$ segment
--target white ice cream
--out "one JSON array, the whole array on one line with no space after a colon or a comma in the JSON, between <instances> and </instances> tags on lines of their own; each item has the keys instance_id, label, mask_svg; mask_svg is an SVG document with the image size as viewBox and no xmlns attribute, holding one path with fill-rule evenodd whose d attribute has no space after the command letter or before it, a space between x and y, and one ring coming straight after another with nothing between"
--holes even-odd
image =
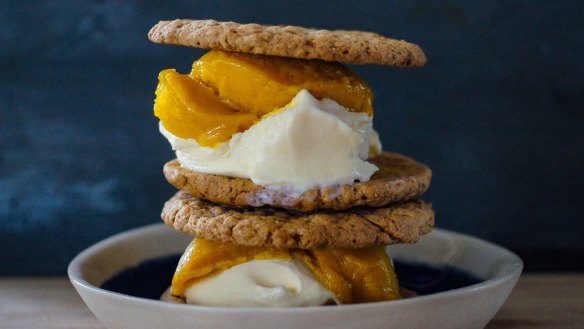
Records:
<instances>
[{"instance_id":1,"label":"white ice cream","mask_svg":"<svg viewBox=\"0 0 584 329\"><path fill-rule=\"evenodd\" d=\"M182 139L168 132L161 123L160 130L170 143L179 161L183 167L199 172L251 179L256 184L278 189L286 189L289 194L299 194L310 188L331 186L369 180L372 174L378 170L376 166L366 161L370 155L376 155L381 151L381 147L377 133L372 129L372 118L364 113L352 112L330 99L318 100L305 90L301 90L289 104L279 111L267 116L244 132L234 134L230 140L221 144L216 148L200 146L194 139Z\"/></svg>"},{"instance_id":2,"label":"white ice cream","mask_svg":"<svg viewBox=\"0 0 584 329\"><path fill-rule=\"evenodd\" d=\"M211 306L247 306L278 307L301 306L321 305L333 299L333 294L322 286L313 276L301 261L262 260L264 261L252 261L235 266L199 281L189 287L184 293L187 303Z\"/></svg>"}]
</instances>

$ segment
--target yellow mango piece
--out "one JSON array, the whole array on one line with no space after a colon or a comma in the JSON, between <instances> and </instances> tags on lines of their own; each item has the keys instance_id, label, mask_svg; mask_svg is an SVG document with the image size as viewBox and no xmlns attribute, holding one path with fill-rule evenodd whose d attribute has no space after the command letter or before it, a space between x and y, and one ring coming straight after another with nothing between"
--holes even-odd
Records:
<instances>
[{"instance_id":1,"label":"yellow mango piece","mask_svg":"<svg viewBox=\"0 0 584 329\"><path fill-rule=\"evenodd\" d=\"M171 290L174 295L180 296L194 282L203 277L216 271L224 270L237 265L253 260L280 259L290 259L290 255L284 250L280 250L273 248L249 247L217 242L198 238L192 241L183 254L180 260L172 280Z\"/></svg>"},{"instance_id":2,"label":"yellow mango piece","mask_svg":"<svg viewBox=\"0 0 584 329\"><path fill-rule=\"evenodd\" d=\"M281 260L298 259L304 262L307 267L326 289L334 293L342 303L357 303L399 299L399 286L390 260L383 247L377 247L353 250L328 249L308 250L286 250L270 248L237 246L233 244L227 244L201 239L195 239L189 246L181 258L172 281L172 294L180 296L192 284L208 275L253 260L265 260L276 259Z\"/></svg>"},{"instance_id":3,"label":"yellow mango piece","mask_svg":"<svg viewBox=\"0 0 584 329\"><path fill-rule=\"evenodd\" d=\"M330 249L307 250L302 252L307 254L310 261L305 260L305 264L309 267L317 279L329 290L333 292L342 303L358 303L391 300L400 298L398 281L389 257L385 251L384 246L352 250Z\"/></svg>"},{"instance_id":4,"label":"yellow mango piece","mask_svg":"<svg viewBox=\"0 0 584 329\"><path fill-rule=\"evenodd\" d=\"M367 84L348 68L338 62L328 62L317 60L307 60L212 50L198 60L194 62L191 76L202 81L211 88L230 106L241 111L249 111L261 116L288 104L300 90L306 89L318 99L328 98L355 112L364 112L371 116L373 112L372 105L373 93Z\"/></svg>"},{"instance_id":5,"label":"yellow mango piece","mask_svg":"<svg viewBox=\"0 0 584 329\"><path fill-rule=\"evenodd\" d=\"M193 138L202 146L215 146L220 143L229 140L234 133L245 131L260 118L253 113L236 111L221 101L219 97L214 94L213 90L199 81L193 79L188 75L179 74L173 68L160 72L154 109L154 113L161 121L165 128L174 135L184 139Z\"/></svg>"}]
</instances>

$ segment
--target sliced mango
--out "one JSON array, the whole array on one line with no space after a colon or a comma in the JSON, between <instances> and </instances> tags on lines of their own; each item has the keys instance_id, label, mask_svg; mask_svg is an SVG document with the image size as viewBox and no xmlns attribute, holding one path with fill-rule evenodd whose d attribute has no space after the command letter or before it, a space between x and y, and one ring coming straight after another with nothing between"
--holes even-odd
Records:
<instances>
[{"instance_id":1,"label":"sliced mango","mask_svg":"<svg viewBox=\"0 0 584 329\"><path fill-rule=\"evenodd\" d=\"M303 261L317 279L343 303L358 303L400 299L398 282L390 260L385 251L384 247L377 247L353 250L326 249L310 250L287 250L257 247L248 247L222 243L201 239L195 239L189 246L181 258L172 281L172 294L181 296L189 286L217 271L224 270L251 260L268 260L272 259L283 260L298 259Z\"/></svg>"},{"instance_id":2,"label":"sliced mango","mask_svg":"<svg viewBox=\"0 0 584 329\"><path fill-rule=\"evenodd\" d=\"M398 281L389 257L385 251L384 247L373 247L369 248L351 250L327 249L308 250L302 251L304 255L299 255L315 276L325 287L334 293L342 303L358 303L391 300L400 298Z\"/></svg>"},{"instance_id":3,"label":"sliced mango","mask_svg":"<svg viewBox=\"0 0 584 329\"><path fill-rule=\"evenodd\" d=\"M301 89L306 89L318 99L328 98L356 112L364 112L371 116L373 112L372 105L373 93L367 84L348 68L337 62L328 62L316 60L307 60L212 50L198 60L194 62L191 76L202 81L213 89L227 104L241 111L249 111L261 116L286 105Z\"/></svg>"},{"instance_id":4,"label":"sliced mango","mask_svg":"<svg viewBox=\"0 0 584 329\"><path fill-rule=\"evenodd\" d=\"M223 270L253 260L258 260L275 259L286 260L291 258L287 251L273 248L246 247L212 241L198 238L191 242L182 256L173 277L171 288L173 294L179 296L194 282L216 271Z\"/></svg>"},{"instance_id":5,"label":"sliced mango","mask_svg":"<svg viewBox=\"0 0 584 329\"><path fill-rule=\"evenodd\" d=\"M160 72L154 109L154 113L161 121L164 127L174 135L185 139L194 138L200 145L214 147L230 139L233 134L244 131L260 120L265 115L273 113L288 104L300 90L306 89L318 99L329 98L355 112L373 113L372 104L373 93L364 81L346 67L339 63L314 60L306 60L219 51L214 49L193 63L191 75L178 74L173 68Z\"/></svg>"},{"instance_id":6,"label":"sliced mango","mask_svg":"<svg viewBox=\"0 0 584 329\"><path fill-rule=\"evenodd\" d=\"M174 135L184 139L193 138L202 146L215 146L220 143L229 140L233 134L247 130L252 125L259 119L255 113L236 111L221 101L219 97L214 94L213 90L199 81L193 79L189 76L177 73L174 69L167 69L159 73L159 82L156 92L156 97L154 109L154 113L161 121L164 127Z\"/></svg>"}]
</instances>

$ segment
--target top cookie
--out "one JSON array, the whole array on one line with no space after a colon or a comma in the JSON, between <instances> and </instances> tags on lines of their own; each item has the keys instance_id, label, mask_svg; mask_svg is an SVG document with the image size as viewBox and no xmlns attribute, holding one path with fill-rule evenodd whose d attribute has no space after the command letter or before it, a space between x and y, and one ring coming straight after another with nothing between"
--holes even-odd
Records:
<instances>
[{"instance_id":1,"label":"top cookie","mask_svg":"<svg viewBox=\"0 0 584 329\"><path fill-rule=\"evenodd\" d=\"M219 22L212 20L190 20L181 19L172 21L161 21L152 28L148 35L151 41L164 44L174 44L195 47L267 55L307 59L318 59L328 61L336 61L357 64L375 64L405 67L422 67L426 62L426 57L420 46L401 40L387 38L375 33L358 31L334 30L319 30L293 26L273 26L253 24L241 24L233 22Z\"/></svg>"},{"instance_id":2,"label":"top cookie","mask_svg":"<svg viewBox=\"0 0 584 329\"><path fill-rule=\"evenodd\" d=\"M290 195L281 190L276 190L256 185L251 180L247 179L200 173L181 167L177 159L164 164L164 173L167 181L176 187L198 198L235 207L254 207L267 206L290 209L302 212L310 212L320 209L345 210L357 206L365 206L380 207L390 203L408 200L425 192L429 186L432 172L426 165L419 163L412 159L396 153L385 152L369 161L380 169L366 182L358 182L354 184L310 189L298 196Z\"/></svg>"}]
</instances>

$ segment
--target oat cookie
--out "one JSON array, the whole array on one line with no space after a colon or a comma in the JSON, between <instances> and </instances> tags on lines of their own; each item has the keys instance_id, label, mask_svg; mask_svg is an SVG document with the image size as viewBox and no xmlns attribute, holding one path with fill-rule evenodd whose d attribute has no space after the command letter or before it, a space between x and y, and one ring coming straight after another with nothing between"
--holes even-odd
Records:
<instances>
[{"instance_id":1,"label":"oat cookie","mask_svg":"<svg viewBox=\"0 0 584 329\"><path fill-rule=\"evenodd\" d=\"M255 185L251 180L247 179L200 173L181 167L177 159L166 163L163 170L166 178L172 185L198 198L233 206L244 207L252 206L259 207L264 205L306 212L322 209L344 210L356 206L370 206L379 207L393 202L404 201L421 194L429 187L432 171L425 165L417 162L410 158L394 153L385 152L369 161L380 168L368 182L322 188L313 188L298 196L288 194L283 190L270 189L262 186Z\"/></svg>"},{"instance_id":2,"label":"oat cookie","mask_svg":"<svg viewBox=\"0 0 584 329\"><path fill-rule=\"evenodd\" d=\"M434 213L429 203L416 199L407 202L394 204L379 208L361 207L342 212L323 211L308 214L272 208L237 208L225 206L202 200L181 191L165 203L161 217L166 224L180 232L211 240L250 246L265 246L270 247L311 249L323 247L340 248L358 248L399 243L416 243L421 235L429 233L434 223Z\"/></svg>"},{"instance_id":3,"label":"oat cookie","mask_svg":"<svg viewBox=\"0 0 584 329\"><path fill-rule=\"evenodd\" d=\"M308 59L319 59L327 61L337 61L358 64L376 64L406 67L422 67L426 62L426 56L419 46L402 40L387 38L375 33L358 31L334 30L321 30L292 26L273 26L253 24L241 24L233 22L219 22L212 20L192 20L181 19L172 21L161 21L151 29L148 35L151 41L164 44L174 44L202 48L219 49L223 50L268 55Z\"/></svg>"}]
</instances>

